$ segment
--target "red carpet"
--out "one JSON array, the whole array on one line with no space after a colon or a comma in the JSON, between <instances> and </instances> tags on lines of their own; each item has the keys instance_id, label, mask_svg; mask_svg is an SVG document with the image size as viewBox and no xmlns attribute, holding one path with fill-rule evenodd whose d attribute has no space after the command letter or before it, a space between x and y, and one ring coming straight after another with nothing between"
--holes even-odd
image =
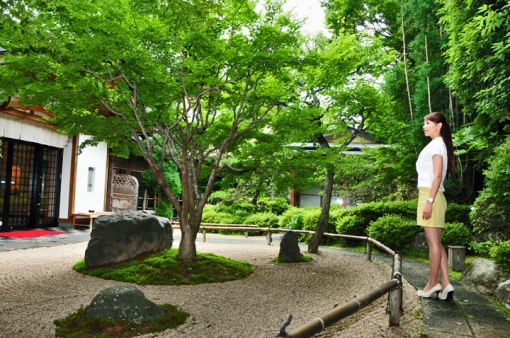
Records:
<instances>
[{"instance_id":1,"label":"red carpet","mask_svg":"<svg viewBox=\"0 0 510 338\"><path fill-rule=\"evenodd\" d=\"M0 237L17 238L28 238L44 236L49 236L53 235L66 234L66 232L57 231L53 230L35 229L27 229L29 230L25 230L6 232L0 232Z\"/></svg>"}]
</instances>

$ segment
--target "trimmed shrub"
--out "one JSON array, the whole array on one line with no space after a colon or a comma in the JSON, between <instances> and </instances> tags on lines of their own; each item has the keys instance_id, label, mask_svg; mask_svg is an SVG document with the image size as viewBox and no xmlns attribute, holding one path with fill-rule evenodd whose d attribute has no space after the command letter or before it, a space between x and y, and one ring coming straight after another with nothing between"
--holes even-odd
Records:
<instances>
[{"instance_id":1,"label":"trimmed shrub","mask_svg":"<svg viewBox=\"0 0 510 338\"><path fill-rule=\"evenodd\" d=\"M298 214L304 215L305 214L305 210L301 208L291 206L282 214L281 215L279 221L279 227L283 228L287 226L295 215Z\"/></svg>"},{"instance_id":2,"label":"trimmed shrub","mask_svg":"<svg viewBox=\"0 0 510 338\"><path fill-rule=\"evenodd\" d=\"M389 214L381 217L376 220L371 222L367 229L367 233L369 237L373 238L394 250L404 252L410 249L415 237L421 230L416 224L415 220L404 218L399 215Z\"/></svg>"},{"instance_id":3,"label":"trimmed shrub","mask_svg":"<svg viewBox=\"0 0 510 338\"><path fill-rule=\"evenodd\" d=\"M289 229L296 230L302 230L304 225L304 218L302 214L301 213L297 213L293 215L290 221L287 225Z\"/></svg>"},{"instance_id":4,"label":"trimmed shrub","mask_svg":"<svg viewBox=\"0 0 510 338\"><path fill-rule=\"evenodd\" d=\"M446 223L441 237L441 241L444 247L451 246L463 246L468 247L472 239L472 235L470 231L464 224L459 222L453 223Z\"/></svg>"},{"instance_id":5,"label":"trimmed shrub","mask_svg":"<svg viewBox=\"0 0 510 338\"><path fill-rule=\"evenodd\" d=\"M387 214L399 215L404 218L411 219L416 219L417 199L407 201L377 202L362 204L353 208L347 209L339 212L336 228L337 233L341 234L357 236L363 236L366 234L366 230L370 223Z\"/></svg>"},{"instance_id":6,"label":"trimmed shrub","mask_svg":"<svg viewBox=\"0 0 510 338\"><path fill-rule=\"evenodd\" d=\"M303 222L303 226L302 230L312 231L316 231L317 225L320 218L321 209L316 207L317 208L305 208L306 212L304 216ZM334 209L330 211L328 222L328 224L325 230L326 233L336 233L335 225L338 220L341 210ZM321 241L321 245L329 245L333 244L337 240L332 238L327 237L323 237ZM309 242L313 235L303 235L305 242Z\"/></svg>"},{"instance_id":7,"label":"trimmed shrub","mask_svg":"<svg viewBox=\"0 0 510 338\"><path fill-rule=\"evenodd\" d=\"M304 214L303 226L303 230L314 231L316 230L317 224L320 216L320 212L321 212L320 208L314 208L312 209L307 209L305 215Z\"/></svg>"},{"instance_id":8,"label":"trimmed shrub","mask_svg":"<svg viewBox=\"0 0 510 338\"><path fill-rule=\"evenodd\" d=\"M253 204L243 201L239 201L239 202L228 204L224 202L220 202L215 205L214 204L214 209L218 212L224 212L232 214L238 213L247 216L256 212L256 208Z\"/></svg>"},{"instance_id":9,"label":"trimmed shrub","mask_svg":"<svg viewBox=\"0 0 510 338\"><path fill-rule=\"evenodd\" d=\"M452 202L448 202L445 218L445 223L463 223L466 228L471 232L472 228L470 220L469 215L471 211L471 205L459 204Z\"/></svg>"},{"instance_id":10,"label":"trimmed shrub","mask_svg":"<svg viewBox=\"0 0 510 338\"><path fill-rule=\"evenodd\" d=\"M255 224L259 226L260 227L269 227L274 228L278 227L279 217L276 215L272 213L257 213L251 215L247 217L244 221L245 224Z\"/></svg>"},{"instance_id":11,"label":"trimmed shrub","mask_svg":"<svg viewBox=\"0 0 510 338\"><path fill-rule=\"evenodd\" d=\"M236 217L230 214L223 212L218 212L213 208L209 207L204 209L202 217L202 222L205 223L229 224L235 224L238 222L237 221Z\"/></svg>"},{"instance_id":12,"label":"trimmed shrub","mask_svg":"<svg viewBox=\"0 0 510 338\"><path fill-rule=\"evenodd\" d=\"M365 236L366 230L370 223L385 215L391 214L395 215L399 215L403 218L411 220L416 224L417 199L413 199L406 201L377 202L362 204L358 206L348 209L339 212L338 220L336 223L336 233L341 234L359 236ZM446 222L453 223L459 223L468 224L467 229L471 230L469 219L470 206L453 203L448 203L448 208L446 214Z\"/></svg>"},{"instance_id":13,"label":"trimmed shrub","mask_svg":"<svg viewBox=\"0 0 510 338\"><path fill-rule=\"evenodd\" d=\"M367 227L367 223L363 217L357 213L352 214L343 216L339 218L336 224L336 232L343 235L364 236Z\"/></svg>"},{"instance_id":14,"label":"trimmed shrub","mask_svg":"<svg viewBox=\"0 0 510 338\"><path fill-rule=\"evenodd\" d=\"M279 197L278 197L273 200L267 197L262 197L264 198L259 198L257 202L257 207L260 212L269 212L274 214L279 215L283 214L286 210L290 208L290 206L288 202L285 198Z\"/></svg>"}]
</instances>

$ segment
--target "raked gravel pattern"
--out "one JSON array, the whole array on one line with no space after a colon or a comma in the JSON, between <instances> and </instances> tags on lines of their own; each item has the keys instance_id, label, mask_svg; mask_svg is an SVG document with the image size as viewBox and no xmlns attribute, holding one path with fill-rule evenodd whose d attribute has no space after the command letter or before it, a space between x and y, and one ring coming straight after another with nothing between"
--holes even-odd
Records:
<instances>
[{"instance_id":1,"label":"raked gravel pattern","mask_svg":"<svg viewBox=\"0 0 510 338\"><path fill-rule=\"evenodd\" d=\"M178 328L142 337L265 337L275 337L291 313L294 317L286 332L291 331L338 306L360 296L389 279L392 269L383 263L327 252L307 254L314 258L311 263L275 264L270 261L278 255L279 247L248 244L221 244L197 242L197 250L251 262L256 269L255 273L242 280L231 282L190 286L138 286L147 298L159 304L167 303L179 305L191 315L186 322ZM0 252L0 338L54 337L54 319L62 319L82 306L89 305L94 296L103 289L120 283L82 275L72 270L72 265L83 258L87 242L59 246ZM422 321L416 318L421 312L421 305L413 287L404 280L404 310L400 327L389 327L386 312L386 296L322 332L318 337L418 337L421 331Z\"/></svg>"}]
</instances>

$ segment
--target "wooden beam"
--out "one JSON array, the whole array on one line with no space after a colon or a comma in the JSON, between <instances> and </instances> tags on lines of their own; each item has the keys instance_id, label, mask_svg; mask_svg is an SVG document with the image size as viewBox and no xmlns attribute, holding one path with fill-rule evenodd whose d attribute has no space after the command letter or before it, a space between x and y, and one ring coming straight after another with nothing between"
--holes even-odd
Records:
<instances>
[{"instance_id":1,"label":"wooden beam","mask_svg":"<svg viewBox=\"0 0 510 338\"><path fill-rule=\"evenodd\" d=\"M28 120L46 125L55 131L58 130L58 126L50 122L43 119L42 117L22 111L20 111L16 109L1 109L0 107L0 113L3 113L9 115L14 116L21 119Z\"/></svg>"}]
</instances>

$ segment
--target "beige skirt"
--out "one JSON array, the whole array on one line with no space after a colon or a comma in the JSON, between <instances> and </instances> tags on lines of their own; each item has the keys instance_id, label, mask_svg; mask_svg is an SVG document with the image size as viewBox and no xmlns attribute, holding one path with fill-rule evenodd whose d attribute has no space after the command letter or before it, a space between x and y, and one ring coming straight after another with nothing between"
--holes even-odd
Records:
<instances>
[{"instance_id":1,"label":"beige skirt","mask_svg":"<svg viewBox=\"0 0 510 338\"><path fill-rule=\"evenodd\" d=\"M445 214L447 206L447 203L443 193L442 192L438 192L434 201L432 209L432 214L431 218L427 220L423 219L423 210L430 192L430 188L426 188L420 187L419 192L417 214L417 223L419 226L441 228L445 228Z\"/></svg>"}]
</instances>

